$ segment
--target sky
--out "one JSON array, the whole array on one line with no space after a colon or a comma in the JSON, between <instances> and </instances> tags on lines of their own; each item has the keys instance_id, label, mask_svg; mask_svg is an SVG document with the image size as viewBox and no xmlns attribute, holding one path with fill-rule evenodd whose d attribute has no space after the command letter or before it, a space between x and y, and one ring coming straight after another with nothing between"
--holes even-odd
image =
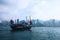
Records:
<instances>
[{"instance_id":1,"label":"sky","mask_svg":"<svg viewBox=\"0 0 60 40\"><path fill-rule=\"evenodd\" d=\"M15 19L13 20L18 19L22 20L26 18L27 15L28 20L30 15L32 19L37 19L44 20L55 19L60 20L60 0L0 0L0 20L6 20Z\"/></svg>"}]
</instances>

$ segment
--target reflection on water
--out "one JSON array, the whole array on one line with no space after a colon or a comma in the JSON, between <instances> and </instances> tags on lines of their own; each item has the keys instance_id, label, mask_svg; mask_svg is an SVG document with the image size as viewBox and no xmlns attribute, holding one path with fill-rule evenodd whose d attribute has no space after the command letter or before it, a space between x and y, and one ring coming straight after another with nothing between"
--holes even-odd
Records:
<instances>
[{"instance_id":1,"label":"reflection on water","mask_svg":"<svg viewBox=\"0 0 60 40\"><path fill-rule=\"evenodd\" d=\"M23 31L18 30L20 31L16 31L6 30L0 30L0 40L60 40L60 27L54 27L56 28L52 27L32 27L31 31L27 30Z\"/></svg>"}]
</instances>

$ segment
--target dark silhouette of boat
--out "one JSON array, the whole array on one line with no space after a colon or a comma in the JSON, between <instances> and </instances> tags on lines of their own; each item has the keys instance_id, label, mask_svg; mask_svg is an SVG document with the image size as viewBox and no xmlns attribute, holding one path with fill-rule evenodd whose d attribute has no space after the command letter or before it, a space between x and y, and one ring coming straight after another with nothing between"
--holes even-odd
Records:
<instances>
[{"instance_id":1,"label":"dark silhouette of boat","mask_svg":"<svg viewBox=\"0 0 60 40\"><path fill-rule=\"evenodd\" d=\"M30 19L29 23L24 21L22 21L19 23L14 24L14 21L12 20L10 20L10 25L11 23L10 27L11 25L12 30L30 30L32 26L32 21Z\"/></svg>"}]
</instances>

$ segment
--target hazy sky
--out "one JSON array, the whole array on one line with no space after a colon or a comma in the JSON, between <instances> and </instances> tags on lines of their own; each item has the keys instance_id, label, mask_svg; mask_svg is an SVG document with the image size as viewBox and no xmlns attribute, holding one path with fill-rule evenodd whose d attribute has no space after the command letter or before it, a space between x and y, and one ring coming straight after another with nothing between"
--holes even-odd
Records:
<instances>
[{"instance_id":1,"label":"hazy sky","mask_svg":"<svg viewBox=\"0 0 60 40\"><path fill-rule=\"evenodd\" d=\"M42 20L55 19L60 20L60 0L0 0L0 19L6 20L15 19L19 19L17 18L21 19L25 19L26 16L31 16L33 20L34 19L38 19Z\"/></svg>"}]
</instances>

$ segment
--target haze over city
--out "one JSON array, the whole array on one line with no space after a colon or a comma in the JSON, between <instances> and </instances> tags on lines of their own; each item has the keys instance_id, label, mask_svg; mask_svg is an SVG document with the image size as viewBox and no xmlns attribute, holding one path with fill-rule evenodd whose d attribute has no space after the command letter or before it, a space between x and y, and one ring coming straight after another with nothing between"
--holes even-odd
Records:
<instances>
[{"instance_id":1,"label":"haze over city","mask_svg":"<svg viewBox=\"0 0 60 40\"><path fill-rule=\"evenodd\" d=\"M38 19L46 21L45 20L53 19L60 20L60 10L59 12L60 8L60 0L0 0L0 20L4 20L17 19L21 19L19 20L24 19L25 19L26 16L29 16L27 17L31 16L33 20L34 19Z\"/></svg>"}]
</instances>

